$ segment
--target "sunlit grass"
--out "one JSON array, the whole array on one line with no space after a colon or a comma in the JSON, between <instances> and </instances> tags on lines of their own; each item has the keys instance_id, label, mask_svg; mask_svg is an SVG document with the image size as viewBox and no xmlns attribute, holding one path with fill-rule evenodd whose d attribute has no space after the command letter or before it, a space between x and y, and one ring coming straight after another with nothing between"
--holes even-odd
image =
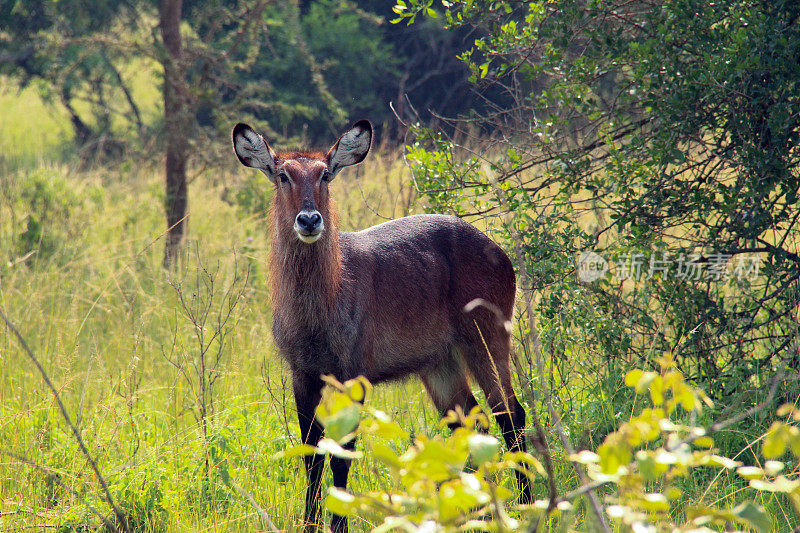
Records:
<instances>
[{"instance_id":1,"label":"sunlit grass","mask_svg":"<svg viewBox=\"0 0 800 533\"><path fill-rule=\"evenodd\" d=\"M301 524L306 486L301 459L275 459L274 454L299 441L289 374L272 344L268 262L269 234L265 213L246 211L231 193L245 184L249 169L209 170L191 182L187 242L178 270L170 275L161 268L165 219L163 211L163 179L159 162L127 161L117 167L80 170L63 153L71 135L63 111L43 102L33 86L19 93L5 82L0 88L1 185L11 188L34 175L68 184L70 214L44 222L44 236L57 244L53 250L23 259L30 250L6 248L24 228L27 215L0 193L0 306L21 331L52 378L121 507L147 531L261 531L264 526L245 498L218 477L223 468L238 487L251 494L281 530L297 530ZM111 514L85 461L40 377L7 329L0 329L0 529L99 526L99 520L88 510L87 501L107 516ZM230 284L235 272L249 272L244 302L235 311L235 326L227 340L216 386L209 443L203 439L194 398L196 384L166 359L175 345L195 357L194 326L183 314L172 282L181 281L188 292L200 264L219 273L219 290ZM342 173L331 185L344 231L362 229L385 220L424 210L410 186L411 179L399 153L377 150L364 164ZM551 386L561 405L568 406L573 441L592 450L600 443L591 440L590 430L629 417L631 412L617 413L599 381L586 339L576 338L571 351L550 365L552 383L534 383L532 388ZM439 416L416 378L375 388L371 403L385 411L413 436L442 433ZM353 465L349 486L357 493L384 489L389 482L385 467L368 454ZM158 108L157 80L151 69L126 73L152 121ZM559 484L570 489L578 485L576 474L556 439L551 442ZM709 501L738 501L740 485L724 474L704 496ZM581 503L570 519L580 526L587 517ZM365 531L371 525L358 518L351 520L353 531ZM533 486L537 498L546 494L543 482ZM494 220L477 220L482 229L492 229ZM524 398L530 410L542 398Z\"/></svg>"},{"instance_id":2,"label":"sunlit grass","mask_svg":"<svg viewBox=\"0 0 800 533\"><path fill-rule=\"evenodd\" d=\"M0 161L18 162L33 165L58 152L59 148L72 139L73 134L68 121L68 116L65 110L53 102L46 102L42 97L41 86L35 81L20 91L15 82L4 76L0 76L0 155Z\"/></svg>"},{"instance_id":3,"label":"sunlit grass","mask_svg":"<svg viewBox=\"0 0 800 533\"><path fill-rule=\"evenodd\" d=\"M208 453L193 408L193 386L166 358L176 340L192 355L192 324L183 316L171 280L182 280L188 288L199 264L220 273L221 290L235 272L250 271L245 302L236 311L236 325L226 344L215 395L211 434L222 447L211 462L225 460L232 481L255 497L281 529L298 528L302 516L305 484L301 459L275 460L272 455L299 440L289 376L271 341L267 262L269 241L265 218L232 204L220 183L235 187L243 175L200 177L190 186L190 213L185 255L177 272L169 274L161 268L164 223L160 169L146 165L78 172L66 163L31 163L47 176L65 180L74 193L68 219L45 222L44 234L58 240L54 252L3 265L0 305L22 332L54 382L120 504L155 530L260 531L261 521L243 497L224 485L205 465ZM110 517L97 485L42 381L12 336L0 335L0 355L4 371L0 380L0 502L4 528L33 524L59 526L99 523L82 500L59 486L54 476ZM406 212L398 193L404 170L397 158L376 158L355 173L344 173L333 187L346 229L359 229ZM373 401L414 434L437 432L439 419L417 379L377 388ZM368 459L355 466L351 482L359 491L375 488L375 463ZM2 218L22 223L26 215L3 205ZM22 168L9 176L8 186L25 179L29 171ZM148 490L157 490L160 504L147 503ZM10 242L17 230L8 227L2 235ZM21 464L15 457L23 457L42 468Z\"/></svg>"}]
</instances>

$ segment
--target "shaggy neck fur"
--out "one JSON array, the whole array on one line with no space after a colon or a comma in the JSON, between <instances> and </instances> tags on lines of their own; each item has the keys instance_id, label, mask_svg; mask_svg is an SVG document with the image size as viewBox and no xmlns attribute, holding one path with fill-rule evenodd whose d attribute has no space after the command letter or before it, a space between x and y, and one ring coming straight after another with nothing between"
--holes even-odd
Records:
<instances>
[{"instance_id":1,"label":"shaggy neck fur","mask_svg":"<svg viewBox=\"0 0 800 533\"><path fill-rule=\"evenodd\" d=\"M321 330L325 328L332 313L341 283L342 256L339 244L338 223L336 212L331 208L324 218L326 227L321 238L312 244L307 244L300 241L290 226L279 222L275 210L270 214L274 238L270 255L270 265L273 308L283 319L293 321L295 325L315 330Z\"/></svg>"}]
</instances>

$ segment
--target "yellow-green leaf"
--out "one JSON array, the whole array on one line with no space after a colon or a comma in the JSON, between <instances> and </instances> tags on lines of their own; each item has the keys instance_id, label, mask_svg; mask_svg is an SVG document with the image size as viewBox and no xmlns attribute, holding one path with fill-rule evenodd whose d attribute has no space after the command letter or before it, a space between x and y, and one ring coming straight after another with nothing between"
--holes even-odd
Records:
<instances>
[{"instance_id":1,"label":"yellow-green leaf","mask_svg":"<svg viewBox=\"0 0 800 533\"><path fill-rule=\"evenodd\" d=\"M655 376L650 385L649 389L651 400L654 405L660 405L664 402L663 389L663 379L659 376Z\"/></svg>"},{"instance_id":2,"label":"yellow-green leaf","mask_svg":"<svg viewBox=\"0 0 800 533\"><path fill-rule=\"evenodd\" d=\"M648 493L643 495L642 499L640 500L640 504L643 509L654 512L663 512L669 510L669 504L665 496L659 493Z\"/></svg>"},{"instance_id":3,"label":"yellow-green leaf","mask_svg":"<svg viewBox=\"0 0 800 533\"><path fill-rule=\"evenodd\" d=\"M761 478L764 473L762 469L754 466L743 466L738 468L737 468L736 472L742 477L749 480Z\"/></svg>"},{"instance_id":4,"label":"yellow-green leaf","mask_svg":"<svg viewBox=\"0 0 800 533\"><path fill-rule=\"evenodd\" d=\"M325 428L326 435L339 442L345 437L353 432L359 424L361 417L361 404L354 402L346 395L336 391L331 397L329 402L322 402L317 409L317 415L322 424Z\"/></svg>"},{"instance_id":5,"label":"yellow-green leaf","mask_svg":"<svg viewBox=\"0 0 800 533\"><path fill-rule=\"evenodd\" d=\"M374 419L367 430L372 434L388 440L391 439L399 439L405 441L407 441L409 437L407 432L401 428L398 424L392 421L385 421L380 419Z\"/></svg>"},{"instance_id":6,"label":"yellow-green leaf","mask_svg":"<svg viewBox=\"0 0 800 533\"><path fill-rule=\"evenodd\" d=\"M741 462L733 460L724 456L714 455L709 456L708 464L711 466L717 466L728 469L732 469L737 467L741 465Z\"/></svg>"},{"instance_id":7,"label":"yellow-green leaf","mask_svg":"<svg viewBox=\"0 0 800 533\"><path fill-rule=\"evenodd\" d=\"M696 446L705 448L709 448L713 447L714 443L713 438L706 436L697 438L693 441Z\"/></svg>"},{"instance_id":8,"label":"yellow-green leaf","mask_svg":"<svg viewBox=\"0 0 800 533\"><path fill-rule=\"evenodd\" d=\"M396 453L387 445L382 442L376 441L371 442L372 456L381 462L389 466L399 469L402 465L402 464Z\"/></svg>"},{"instance_id":9,"label":"yellow-green leaf","mask_svg":"<svg viewBox=\"0 0 800 533\"><path fill-rule=\"evenodd\" d=\"M762 447L763 456L769 459L779 458L785 451L789 439L789 434L784 425L780 423L774 423L765 436Z\"/></svg>"},{"instance_id":10,"label":"yellow-green leaf","mask_svg":"<svg viewBox=\"0 0 800 533\"><path fill-rule=\"evenodd\" d=\"M778 474L782 471L784 467L784 463L779 461L772 460L768 460L764 465L764 469L767 474L771 476L774 476Z\"/></svg>"},{"instance_id":11,"label":"yellow-green leaf","mask_svg":"<svg viewBox=\"0 0 800 533\"><path fill-rule=\"evenodd\" d=\"M625 379L625 385L631 387L635 387L645 372L640 369L633 369L626 374Z\"/></svg>"},{"instance_id":12,"label":"yellow-green leaf","mask_svg":"<svg viewBox=\"0 0 800 533\"><path fill-rule=\"evenodd\" d=\"M354 401L359 402L363 402L371 388L371 385L365 377L360 376L344 383L344 388L350 398Z\"/></svg>"},{"instance_id":13,"label":"yellow-green leaf","mask_svg":"<svg viewBox=\"0 0 800 533\"><path fill-rule=\"evenodd\" d=\"M328 495L325 504L328 510L333 513L345 516L352 515L358 508L357 498L349 493L336 487L330 487Z\"/></svg>"},{"instance_id":14,"label":"yellow-green leaf","mask_svg":"<svg viewBox=\"0 0 800 533\"><path fill-rule=\"evenodd\" d=\"M276 453L272 455L272 459L284 459L299 456L305 456L314 454L316 450L313 446L305 444L293 446L282 451Z\"/></svg>"},{"instance_id":15,"label":"yellow-green leaf","mask_svg":"<svg viewBox=\"0 0 800 533\"><path fill-rule=\"evenodd\" d=\"M468 443L470 454L476 464L480 465L493 458L499 450L500 444L496 438L483 434L477 433L469 436Z\"/></svg>"},{"instance_id":16,"label":"yellow-green leaf","mask_svg":"<svg viewBox=\"0 0 800 533\"><path fill-rule=\"evenodd\" d=\"M769 517L762 508L751 503L747 502L736 507L732 510L735 515L755 528L760 533L769 533L772 529L772 523Z\"/></svg>"},{"instance_id":17,"label":"yellow-green leaf","mask_svg":"<svg viewBox=\"0 0 800 533\"><path fill-rule=\"evenodd\" d=\"M595 453L588 450L582 450L581 452L574 454L570 455L569 458L572 461L577 462L581 464L592 464L596 463L600 460L599 456Z\"/></svg>"},{"instance_id":18,"label":"yellow-green leaf","mask_svg":"<svg viewBox=\"0 0 800 533\"><path fill-rule=\"evenodd\" d=\"M600 457L600 463L601 471L606 474L615 474L621 466L628 463L631 458L631 452L627 444L621 441L611 441L608 439L598 447L598 454Z\"/></svg>"},{"instance_id":19,"label":"yellow-green leaf","mask_svg":"<svg viewBox=\"0 0 800 533\"><path fill-rule=\"evenodd\" d=\"M800 458L800 431L790 431L789 436L789 445L794 456Z\"/></svg>"}]
</instances>

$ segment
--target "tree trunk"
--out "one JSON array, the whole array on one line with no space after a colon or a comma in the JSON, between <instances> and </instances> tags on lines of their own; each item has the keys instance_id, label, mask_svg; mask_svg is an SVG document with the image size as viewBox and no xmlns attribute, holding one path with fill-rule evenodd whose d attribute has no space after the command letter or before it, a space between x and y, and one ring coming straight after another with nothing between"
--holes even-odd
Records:
<instances>
[{"instance_id":1,"label":"tree trunk","mask_svg":"<svg viewBox=\"0 0 800 533\"><path fill-rule=\"evenodd\" d=\"M71 95L65 84L61 86L60 92L60 96L62 104L66 109L70 115L70 119L75 135L75 144L79 147L85 146L95 135L91 128L84 123L71 104Z\"/></svg>"},{"instance_id":2,"label":"tree trunk","mask_svg":"<svg viewBox=\"0 0 800 533\"><path fill-rule=\"evenodd\" d=\"M164 46L167 52L163 60L164 78L163 94L164 98L164 113L166 136L166 161L165 165L166 187L165 209L168 229L163 263L166 268L170 268L177 258L186 226L187 204L186 168L188 156L188 119L189 115L186 104L186 96L182 90L184 84L181 45L180 24L182 8L182 0L160 0L160 30Z\"/></svg>"}]
</instances>

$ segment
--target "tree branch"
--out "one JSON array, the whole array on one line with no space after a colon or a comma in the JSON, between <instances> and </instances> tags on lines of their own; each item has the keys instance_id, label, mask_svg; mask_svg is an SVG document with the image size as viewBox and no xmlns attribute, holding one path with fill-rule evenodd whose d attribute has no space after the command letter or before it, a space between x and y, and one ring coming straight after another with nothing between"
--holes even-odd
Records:
<instances>
[{"instance_id":1,"label":"tree branch","mask_svg":"<svg viewBox=\"0 0 800 533\"><path fill-rule=\"evenodd\" d=\"M8 328L15 336L25 352L33 363L41 375L44 381L52 393L60 410L62 416L71 430L75 439L79 446L82 453L89 463L102 488L106 501L111 507L125 533L130 533L124 514L120 510L116 505L107 484L91 454L87 448L76 426L72 421L60 396L57 389L53 384L48 375L18 330L7 317L0 307L0 315ZM112 527L113 531L118 531L116 527Z\"/></svg>"}]
</instances>

